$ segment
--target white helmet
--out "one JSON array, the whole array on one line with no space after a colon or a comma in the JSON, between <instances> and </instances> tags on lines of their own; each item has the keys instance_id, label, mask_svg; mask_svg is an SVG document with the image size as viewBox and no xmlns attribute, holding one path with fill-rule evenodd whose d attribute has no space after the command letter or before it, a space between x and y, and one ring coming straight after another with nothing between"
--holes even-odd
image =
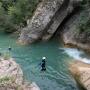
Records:
<instances>
[{"instance_id":1,"label":"white helmet","mask_svg":"<svg viewBox=\"0 0 90 90\"><path fill-rule=\"evenodd\" d=\"M46 58L47 57L43 57L41 58L45 60Z\"/></svg>"}]
</instances>

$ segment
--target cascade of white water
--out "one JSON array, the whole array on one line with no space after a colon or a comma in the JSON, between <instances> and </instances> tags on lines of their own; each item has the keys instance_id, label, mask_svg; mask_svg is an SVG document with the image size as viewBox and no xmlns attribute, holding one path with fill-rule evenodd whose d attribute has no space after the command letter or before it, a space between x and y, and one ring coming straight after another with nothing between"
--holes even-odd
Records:
<instances>
[{"instance_id":1,"label":"cascade of white water","mask_svg":"<svg viewBox=\"0 0 90 90\"><path fill-rule=\"evenodd\" d=\"M82 57L82 55L86 54L84 52L79 50L75 48L59 48L64 50L64 53L68 54L68 55L76 60L79 60L85 62L83 63L87 63L90 64L90 59L89 59L86 57Z\"/></svg>"}]
</instances>

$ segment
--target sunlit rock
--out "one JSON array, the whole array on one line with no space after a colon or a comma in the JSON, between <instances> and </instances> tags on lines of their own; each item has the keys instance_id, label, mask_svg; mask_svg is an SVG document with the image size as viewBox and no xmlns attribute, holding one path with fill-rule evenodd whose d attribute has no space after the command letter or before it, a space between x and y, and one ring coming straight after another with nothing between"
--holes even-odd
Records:
<instances>
[{"instance_id":1,"label":"sunlit rock","mask_svg":"<svg viewBox=\"0 0 90 90\"><path fill-rule=\"evenodd\" d=\"M20 37L19 40L20 43L24 43L24 44L28 43L32 43L38 40L43 40L45 41L50 39L57 30L57 29L66 17L71 13L72 13L72 12L77 5L79 5L80 1L83 1L81 0L43 0L38 6L31 20L27 20L27 27L23 28L21 31Z\"/></svg>"},{"instance_id":2,"label":"sunlit rock","mask_svg":"<svg viewBox=\"0 0 90 90\"><path fill-rule=\"evenodd\" d=\"M80 61L74 61L74 62L70 64L70 71L76 80L81 86L87 90L90 90L90 64L87 64Z\"/></svg>"},{"instance_id":3,"label":"sunlit rock","mask_svg":"<svg viewBox=\"0 0 90 90\"><path fill-rule=\"evenodd\" d=\"M14 60L14 59L11 58L7 60L4 60L4 58L0 58L0 90L40 90L40 89L34 82L30 84L30 83L24 81L23 77L23 73L20 67Z\"/></svg>"}]
</instances>

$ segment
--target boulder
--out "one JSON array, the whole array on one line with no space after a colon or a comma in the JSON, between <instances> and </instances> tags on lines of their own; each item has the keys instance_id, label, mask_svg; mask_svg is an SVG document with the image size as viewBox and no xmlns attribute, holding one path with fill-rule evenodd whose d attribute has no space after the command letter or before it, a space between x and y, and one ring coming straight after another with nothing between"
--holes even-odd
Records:
<instances>
[{"instance_id":1,"label":"boulder","mask_svg":"<svg viewBox=\"0 0 90 90\"><path fill-rule=\"evenodd\" d=\"M63 40L65 45L72 46L76 46L85 50L90 51L90 30L89 30L86 28L85 30L81 30L84 25L89 21L90 17L90 8L87 8L83 10L80 10L69 18L62 27L62 28L58 28L61 30L62 29L62 31L61 36Z\"/></svg>"},{"instance_id":2,"label":"boulder","mask_svg":"<svg viewBox=\"0 0 90 90\"><path fill-rule=\"evenodd\" d=\"M70 64L70 68L69 69L71 73L79 84L80 85L86 90L90 90L90 64L87 64L80 61L74 61L74 62Z\"/></svg>"},{"instance_id":3,"label":"boulder","mask_svg":"<svg viewBox=\"0 0 90 90\"><path fill-rule=\"evenodd\" d=\"M31 84L25 81L24 81L23 77L23 73L20 67L14 60L15 59L10 58L9 60L5 60L4 58L0 58L0 90L41 90L39 88L34 82L32 83Z\"/></svg>"},{"instance_id":4,"label":"boulder","mask_svg":"<svg viewBox=\"0 0 90 90\"><path fill-rule=\"evenodd\" d=\"M38 6L31 20L29 21L28 19L27 24L27 26L21 30L21 33L19 38L19 42L24 44L31 43L32 43L38 40L47 40L51 38L56 31L59 26L62 22L67 16L68 15L73 11L74 7L78 6L74 4L76 3L77 1L78 5L81 0L43 0Z\"/></svg>"}]
</instances>

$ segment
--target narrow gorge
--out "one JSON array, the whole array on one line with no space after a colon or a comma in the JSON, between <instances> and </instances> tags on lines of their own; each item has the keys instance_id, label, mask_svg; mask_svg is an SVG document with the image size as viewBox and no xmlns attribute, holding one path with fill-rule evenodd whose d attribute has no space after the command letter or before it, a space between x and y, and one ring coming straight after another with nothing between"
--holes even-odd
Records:
<instances>
[{"instance_id":1,"label":"narrow gorge","mask_svg":"<svg viewBox=\"0 0 90 90\"><path fill-rule=\"evenodd\" d=\"M0 0L0 14L1 12L0 21L0 72L0 90L90 90L90 72L89 74L90 68L90 1L88 0L30 0L12 0L8 1L4 0ZM41 64L43 57L47 58L46 59L46 71L41 71L42 66ZM10 59L5 60L5 58L9 58ZM14 77L14 80L11 78ZM8 53L9 50L9 55ZM16 75L19 74L21 75ZM7 77L10 76L9 78Z\"/></svg>"}]
</instances>

